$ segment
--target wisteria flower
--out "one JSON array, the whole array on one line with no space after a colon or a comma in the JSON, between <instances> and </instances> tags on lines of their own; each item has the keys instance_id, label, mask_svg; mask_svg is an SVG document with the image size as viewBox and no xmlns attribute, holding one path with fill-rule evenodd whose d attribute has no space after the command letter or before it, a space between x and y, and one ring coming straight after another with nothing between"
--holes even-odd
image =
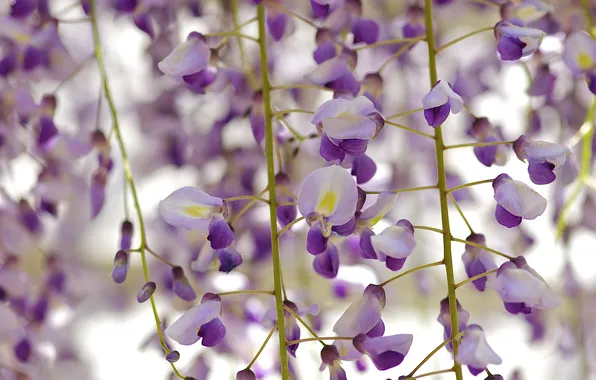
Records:
<instances>
[{"instance_id":1,"label":"wisteria flower","mask_svg":"<svg viewBox=\"0 0 596 380\"><path fill-rule=\"evenodd\" d=\"M515 61L521 58L532 54L539 48L546 33L541 30L532 28L518 26L506 21L501 21L496 24L494 29L495 37L498 41L497 50L502 60L507 61Z\"/></svg>"},{"instance_id":2,"label":"wisteria flower","mask_svg":"<svg viewBox=\"0 0 596 380\"><path fill-rule=\"evenodd\" d=\"M384 262L389 269L396 271L402 268L407 258L413 251L416 245L416 241L414 235L414 227L408 220L402 219L393 226L390 226L383 230L380 234L371 236L370 241L371 246L379 260Z\"/></svg>"},{"instance_id":3,"label":"wisteria flower","mask_svg":"<svg viewBox=\"0 0 596 380\"><path fill-rule=\"evenodd\" d=\"M158 68L165 74L173 79L182 80L186 76L192 75L202 71L207 67L211 56L211 50L202 37L197 32L188 36L187 40L175 47L173 51L158 64Z\"/></svg>"},{"instance_id":4,"label":"wisteria flower","mask_svg":"<svg viewBox=\"0 0 596 380\"><path fill-rule=\"evenodd\" d=\"M514 180L506 174L501 174L493 180L494 198L497 202L495 214L496 220L502 225L509 228L515 227L521 223L522 219L532 220L543 214L547 205L547 200L538 193L522 182Z\"/></svg>"},{"instance_id":5,"label":"wisteria flower","mask_svg":"<svg viewBox=\"0 0 596 380\"><path fill-rule=\"evenodd\" d=\"M450 305L448 297L445 298L440 301L440 311L437 320L444 328L444 339L446 340L451 337L452 327L450 313ZM458 300L456 300L456 304L458 319L458 331L463 331L467 327L470 316L469 312L464 309L463 308ZM453 352L453 343L449 342L446 347L449 352Z\"/></svg>"},{"instance_id":6,"label":"wisteria flower","mask_svg":"<svg viewBox=\"0 0 596 380\"><path fill-rule=\"evenodd\" d=\"M207 236L211 243L212 249L220 249L225 248L230 245L234 237L234 233L228 223L224 220L224 216L227 212L223 199L211 196L201 190L191 187L184 187L175 191L159 203L159 208L162 219L172 226L188 230L195 230Z\"/></svg>"},{"instance_id":7,"label":"wisteria flower","mask_svg":"<svg viewBox=\"0 0 596 380\"><path fill-rule=\"evenodd\" d=\"M320 355L322 362L321 369L322 371L325 367L329 369L330 376L330 380L347 380L347 376L344 369L341 366L340 355L338 349L333 345L325 345L321 351Z\"/></svg>"},{"instance_id":8,"label":"wisteria flower","mask_svg":"<svg viewBox=\"0 0 596 380\"><path fill-rule=\"evenodd\" d=\"M370 99L363 95L351 100L343 99L332 99L322 104L315 112L312 121L322 135L320 149L320 155L328 161L341 160L347 155L356 156L364 154L369 141L378 135L384 125L384 120Z\"/></svg>"},{"instance_id":9,"label":"wisteria flower","mask_svg":"<svg viewBox=\"0 0 596 380\"><path fill-rule=\"evenodd\" d=\"M222 314L221 298L215 294L209 293L205 293L202 298L200 304L195 306L186 312L165 330L165 334L170 338L182 345L191 345L202 339L202 346L211 347L216 345L224 339L226 333L226 329L219 318Z\"/></svg>"},{"instance_id":10,"label":"wisteria flower","mask_svg":"<svg viewBox=\"0 0 596 380\"><path fill-rule=\"evenodd\" d=\"M480 248L469 245L466 245L464 255L463 253L462 258L467 276L470 278L492 270L497 269L497 265L496 265L492 254ZM477 279L472 282L475 287L478 291L484 291L489 281L494 281L496 274L490 274L490 275ZM486 240L485 235L473 233L465 240L485 246L486 246Z\"/></svg>"},{"instance_id":11,"label":"wisteria flower","mask_svg":"<svg viewBox=\"0 0 596 380\"><path fill-rule=\"evenodd\" d=\"M455 359L458 363L469 366L467 367L474 376L484 371L489 364L501 364L502 360L488 344L484 331L479 325L471 324L463 332L463 334L457 355Z\"/></svg>"},{"instance_id":12,"label":"wisteria flower","mask_svg":"<svg viewBox=\"0 0 596 380\"><path fill-rule=\"evenodd\" d=\"M528 172L533 183L541 185L553 182L556 178L555 171L564 165L571 153L570 149L563 145L541 141L533 141L522 135L513 143L513 149L517 156L522 161L528 161Z\"/></svg>"},{"instance_id":13,"label":"wisteria flower","mask_svg":"<svg viewBox=\"0 0 596 380\"><path fill-rule=\"evenodd\" d=\"M353 344L360 352L369 356L377 369L383 371L398 366L403 360L409 351L413 340L413 335L409 334L402 334L387 336L370 337L361 333L354 337Z\"/></svg>"},{"instance_id":14,"label":"wisteria flower","mask_svg":"<svg viewBox=\"0 0 596 380\"><path fill-rule=\"evenodd\" d=\"M568 35L564 42L564 49L562 55L564 62L574 75L585 75L588 82L588 86L591 92L596 94L596 40L584 31L576 31Z\"/></svg>"},{"instance_id":15,"label":"wisteria flower","mask_svg":"<svg viewBox=\"0 0 596 380\"><path fill-rule=\"evenodd\" d=\"M307 247L309 252L316 255L322 253L326 248L326 242L331 232L331 227L335 225L342 225L348 222L354 215L358 198L358 192L356 184L352 176L344 169L338 166L331 166L315 170L305 178L298 193L298 208L301 214L305 216L311 227L307 237Z\"/></svg>"},{"instance_id":16,"label":"wisteria flower","mask_svg":"<svg viewBox=\"0 0 596 380\"><path fill-rule=\"evenodd\" d=\"M561 300L558 295L554 292L541 276L528 265L524 257L520 256L509 262L502 264L499 268L497 272L495 284L495 289L504 303L506 308L510 313L515 314L522 313L526 314L530 313L532 308L541 309L550 309L555 308L561 304Z\"/></svg>"},{"instance_id":17,"label":"wisteria flower","mask_svg":"<svg viewBox=\"0 0 596 380\"><path fill-rule=\"evenodd\" d=\"M475 118L470 129L468 130L468 134L473 137L478 143L489 143L501 141L504 141L501 129L492 125L488 119L484 117L479 118ZM500 144L499 145L481 146L476 146L473 150L476 157L482 164L488 167L492 166L493 164L503 166L507 161L508 157L507 153L508 149L506 145Z\"/></svg>"},{"instance_id":18,"label":"wisteria flower","mask_svg":"<svg viewBox=\"0 0 596 380\"><path fill-rule=\"evenodd\" d=\"M360 84L355 78L349 63L351 58L342 51L342 55L335 56L322 62L310 73L306 77L307 80L314 84L326 87L338 92L351 94L355 97L360 90Z\"/></svg>"},{"instance_id":19,"label":"wisteria flower","mask_svg":"<svg viewBox=\"0 0 596 380\"><path fill-rule=\"evenodd\" d=\"M435 128L444 123L450 113L457 114L462 108L464 103L462 98L452 90L451 85L445 81L439 80L425 96L423 97L422 102L424 110L424 116L429 126Z\"/></svg>"}]
</instances>

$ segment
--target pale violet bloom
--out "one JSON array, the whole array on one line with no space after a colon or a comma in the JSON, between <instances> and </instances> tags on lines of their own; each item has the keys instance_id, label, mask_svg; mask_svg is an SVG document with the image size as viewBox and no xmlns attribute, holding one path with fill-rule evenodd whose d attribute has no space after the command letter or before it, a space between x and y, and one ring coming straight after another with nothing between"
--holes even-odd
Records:
<instances>
[{"instance_id":1,"label":"pale violet bloom","mask_svg":"<svg viewBox=\"0 0 596 380\"><path fill-rule=\"evenodd\" d=\"M207 68L210 58L211 52L209 46L200 38L194 37L193 33L187 40L176 47L171 53L158 63L159 70L173 79L182 80L184 76L195 74Z\"/></svg>"},{"instance_id":2,"label":"pale violet bloom","mask_svg":"<svg viewBox=\"0 0 596 380\"><path fill-rule=\"evenodd\" d=\"M363 297L350 305L334 325L333 330L338 336L355 336L359 334L369 334L375 331L378 326L384 326L381 319L382 311L385 306L386 301L384 289L380 286L371 284L364 290ZM342 360L358 360L362 355L354 346L351 341L339 340L333 343L338 349Z\"/></svg>"},{"instance_id":3,"label":"pale violet bloom","mask_svg":"<svg viewBox=\"0 0 596 380\"><path fill-rule=\"evenodd\" d=\"M492 253L471 245L466 245L464 255L463 253L462 258L467 276L470 278L492 270L497 269ZM494 280L497 275L493 273L475 280L472 283L478 291L484 291ZM465 240L484 246L486 246L486 240L484 235L473 233Z\"/></svg>"},{"instance_id":4,"label":"pale violet bloom","mask_svg":"<svg viewBox=\"0 0 596 380\"><path fill-rule=\"evenodd\" d=\"M365 334L358 334L353 340L353 344L358 351L369 356L377 369L383 371L398 366L403 360L409 351L413 341L413 335L409 334L400 334L388 336L382 336L370 337Z\"/></svg>"},{"instance_id":5,"label":"pale violet bloom","mask_svg":"<svg viewBox=\"0 0 596 380\"><path fill-rule=\"evenodd\" d=\"M519 225L523 219L532 220L543 214L547 205L547 200L523 182L514 180L506 174L501 174L493 180L494 198L497 203L495 214L496 220L502 225L509 228Z\"/></svg>"},{"instance_id":6,"label":"pale violet bloom","mask_svg":"<svg viewBox=\"0 0 596 380\"><path fill-rule=\"evenodd\" d=\"M424 116L429 126L435 128L444 123L450 113L457 114L462 109L464 102L460 95L453 91L450 84L445 81L439 80L423 98L422 102L424 110Z\"/></svg>"},{"instance_id":7,"label":"pale violet bloom","mask_svg":"<svg viewBox=\"0 0 596 380\"><path fill-rule=\"evenodd\" d=\"M563 166L566 162L571 153L570 149L563 145L542 141L533 141L522 135L513 143L513 149L517 156L522 161L528 161L528 171L532 182L536 184L548 184L554 181L556 177L555 171Z\"/></svg>"},{"instance_id":8,"label":"pale violet bloom","mask_svg":"<svg viewBox=\"0 0 596 380\"><path fill-rule=\"evenodd\" d=\"M518 60L522 57L528 56L532 54L539 48L546 33L539 29L518 26L506 21L501 21L495 25L494 32L498 42L497 50L502 60L507 61L513 61Z\"/></svg>"},{"instance_id":9,"label":"pale violet bloom","mask_svg":"<svg viewBox=\"0 0 596 380\"><path fill-rule=\"evenodd\" d=\"M166 198L160 202L159 207L160 214L163 220L174 227L190 230L196 230L205 235L210 242L213 249L220 249L225 248L230 245L234 238L234 234L227 222L224 219L227 213L223 199L209 195L201 190L193 187L184 187L175 191Z\"/></svg>"},{"instance_id":10,"label":"pale violet bloom","mask_svg":"<svg viewBox=\"0 0 596 380\"><path fill-rule=\"evenodd\" d=\"M225 337L226 329L219 318L222 314L221 298L215 294L207 293L202 298L200 304L195 306L186 312L165 330L165 334L170 338L182 345L192 345L202 338L202 346L211 347L219 343Z\"/></svg>"},{"instance_id":11,"label":"pale violet bloom","mask_svg":"<svg viewBox=\"0 0 596 380\"><path fill-rule=\"evenodd\" d=\"M369 140L377 136L384 125L384 120L370 99L364 96L360 96L354 99L331 99L324 103L316 110L312 120L321 135L320 155L328 161L343 160L346 155L353 156L359 156L365 153Z\"/></svg>"},{"instance_id":12,"label":"pale violet bloom","mask_svg":"<svg viewBox=\"0 0 596 380\"><path fill-rule=\"evenodd\" d=\"M358 224L363 227L371 228L379 222L394 206L398 196L398 193L388 192L381 192L377 198L374 204L373 204L362 212L358 219Z\"/></svg>"},{"instance_id":13,"label":"pale violet bloom","mask_svg":"<svg viewBox=\"0 0 596 380\"><path fill-rule=\"evenodd\" d=\"M515 4L511 2L505 5L506 9L505 12L510 13L510 17L505 18L509 20L515 19L525 25L537 21L549 13L551 13L554 9L553 5L548 4L541 0L523 0Z\"/></svg>"},{"instance_id":14,"label":"pale violet bloom","mask_svg":"<svg viewBox=\"0 0 596 380\"><path fill-rule=\"evenodd\" d=\"M550 287L539 274L530 267L522 255L509 262L504 263L498 270L495 283L495 288L500 298L504 303L507 310L512 314L522 313L526 314L531 312L531 308L544 309L550 309L558 307L561 303L561 299Z\"/></svg>"},{"instance_id":15,"label":"pale violet bloom","mask_svg":"<svg viewBox=\"0 0 596 380\"><path fill-rule=\"evenodd\" d=\"M326 242L331 232L331 227L345 224L354 217L358 200L358 191L355 181L348 171L335 165L318 169L309 174L304 180L298 193L298 208L301 214L306 217L311 229L307 236L307 247L310 253L317 255L323 252L326 248Z\"/></svg>"},{"instance_id":16,"label":"pale violet bloom","mask_svg":"<svg viewBox=\"0 0 596 380\"><path fill-rule=\"evenodd\" d=\"M596 40L587 33L583 31L576 31L567 36L564 42L564 49L562 55L563 60L571 71L576 75L584 74L596 71Z\"/></svg>"},{"instance_id":17,"label":"pale violet bloom","mask_svg":"<svg viewBox=\"0 0 596 380\"><path fill-rule=\"evenodd\" d=\"M385 262L388 268L395 271L402 268L407 258L413 251L416 245L416 241L414 235L414 229L412 225L409 221L402 219L393 226L389 226L379 234L370 237L372 247L380 260Z\"/></svg>"},{"instance_id":18,"label":"pale violet bloom","mask_svg":"<svg viewBox=\"0 0 596 380\"><path fill-rule=\"evenodd\" d=\"M473 324L467 327L463 332L463 334L457 355L455 359L459 364L468 366L470 371L474 376L484 371L489 364L498 365L502 363L502 359L494 351L488 344L484 331L480 326Z\"/></svg>"}]
</instances>

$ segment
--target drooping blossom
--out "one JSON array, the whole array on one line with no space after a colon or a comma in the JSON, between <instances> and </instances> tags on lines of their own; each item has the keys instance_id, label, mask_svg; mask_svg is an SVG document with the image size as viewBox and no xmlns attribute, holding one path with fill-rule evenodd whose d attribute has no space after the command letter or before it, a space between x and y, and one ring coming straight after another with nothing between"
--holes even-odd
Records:
<instances>
[{"instance_id":1,"label":"drooping blossom","mask_svg":"<svg viewBox=\"0 0 596 380\"><path fill-rule=\"evenodd\" d=\"M352 71L355 66L355 59L352 54L344 49L339 56L337 55L320 63L312 72L306 75L306 79L313 84L323 86L333 90L339 93L347 93L356 96L360 90L360 84L356 79Z\"/></svg>"},{"instance_id":2,"label":"drooping blossom","mask_svg":"<svg viewBox=\"0 0 596 380\"><path fill-rule=\"evenodd\" d=\"M328 161L343 160L346 155L359 156L365 153L369 140L374 139L380 132L384 125L384 121L381 115L375 108L371 100L363 95L351 100L343 99L332 99L324 103L316 110L312 120L321 134L320 155Z\"/></svg>"},{"instance_id":3,"label":"drooping blossom","mask_svg":"<svg viewBox=\"0 0 596 380\"><path fill-rule=\"evenodd\" d=\"M494 198L497 203L495 214L496 220L502 225L509 228L519 225L523 219L532 220L543 214L547 205L547 200L538 193L522 182L514 180L506 174L501 174L493 180Z\"/></svg>"},{"instance_id":4,"label":"drooping blossom","mask_svg":"<svg viewBox=\"0 0 596 380\"><path fill-rule=\"evenodd\" d=\"M202 298L200 303L184 313L183 315L166 328L165 333L167 336L182 345L191 345L195 343L200 339L203 346L210 347L214 346L221 342L225 336L226 332L226 328L220 320L222 312L221 298L215 294L211 293L205 293Z\"/></svg>"},{"instance_id":5,"label":"drooping blossom","mask_svg":"<svg viewBox=\"0 0 596 380\"><path fill-rule=\"evenodd\" d=\"M500 21L495 26L494 31L495 37L498 42L497 50L502 60L507 61L516 61L523 57L531 55L540 47L543 38L546 34L542 30L531 28L518 26L506 21Z\"/></svg>"},{"instance_id":6,"label":"drooping blossom","mask_svg":"<svg viewBox=\"0 0 596 380\"><path fill-rule=\"evenodd\" d=\"M533 183L541 185L550 183L554 181L556 177L555 171L563 167L571 153L570 149L563 145L541 141L533 141L522 135L513 143L513 149L517 156L522 161L528 161L528 172Z\"/></svg>"},{"instance_id":7,"label":"drooping blossom","mask_svg":"<svg viewBox=\"0 0 596 380\"><path fill-rule=\"evenodd\" d=\"M489 364L493 364L497 365L502 363L502 360L488 344L484 331L479 325L473 324L467 327L463 332L457 355L455 359L458 363L468 366L468 368L473 375L476 375L484 371Z\"/></svg>"},{"instance_id":8,"label":"drooping blossom","mask_svg":"<svg viewBox=\"0 0 596 380\"><path fill-rule=\"evenodd\" d=\"M423 98L422 103L424 110L424 116L429 126L435 128L444 123L450 113L457 114L463 108L463 99L456 93L452 89L450 83L445 81L439 80Z\"/></svg>"},{"instance_id":9,"label":"drooping blossom","mask_svg":"<svg viewBox=\"0 0 596 380\"><path fill-rule=\"evenodd\" d=\"M531 312L532 308L541 309L550 309L555 308L561 304L561 299L550 287L539 274L528 265L524 257L520 256L512 260L501 265L498 269L494 286L501 300L504 302L506 310L513 314L523 313L527 314Z\"/></svg>"},{"instance_id":10,"label":"drooping blossom","mask_svg":"<svg viewBox=\"0 0 596 380\"><path fill-rule=\"evenodd\" d=\"M564 49L562 55L563 60L567 66L575 76L585 76L589 88L592 93L596 94L596 40L584 31L576 31L567 35L564 42Z\"/></svg>"},{"instance_id":11,"label":"drooping blossom","mask_svg":"<svg viewBox=\"0 0 596 380\"><path fill-rule=\"evenodd\" d=\"M328 368L330 375L330 380L348 380L344 369L341 367L340 356L338 349L333 345L325 345L321 351L320 355L322 361L321 370Z\"/></svg>"},{"instance_id":12,"label":"drooping blossom","mask_svg":"<svg viewBox=\"0 0 596 380\"><path fill-rule=\"evenodd\" d=\"M463 253L462 258L467 276L470 278L498 268L494 261L493 255L489 252L477 247L466 245L464 255ZM484 291L488 282L494 281L496 274L490 274L490 275L477 279L472 282L475 287L478 291ZM465 240L485 246L486 246L486 240L485 235L473 233L466 238Z\"/></svg>"},{"instance_id":13,"label":"drooping blossom","mask_svg":"<svg viewBox=\"0 0 596 380\"><path fill-rule=\"evenodd\" d=\"M213 249L220 249L228 247L234 239L234 233L231 228L225 220L227 212L225 202L220 198L211 196L201 190L191 187L184 187L175 191L159 203L159 209L162 219L172 226L188 230L195 230L207 236Z\"/></svg>"},{"instance_id":14,"label":"drooping blossom","mask_svg":"<svg viewBox=\"0 0 596 380\"><path fill-rule=\"evenodd\" d=\"M301 214L307 218L310 228L307 238L307 248L309 252L315 255L322 253L327 247L327 240L331 233L332 226L346 224L354 215L358 198L358 192L355 181L346 170L338 166L330 166L315 170L305 178L298 193L298 208Z\"/></svg>"},{"instance_id":15,"label":"drooping blossom","mask_svg":"<svg viewBox=\"0 0 596 380\"><path fill-rule=\"evenodd\" d=\"M493 126L487 118L483 117L479 118L475 118L470 129L466 132L471 136L479 143L492 143L502 141L504 141L501 128ZM473 150L478 160L484 165L488 167L492 166L493 164L503 166L507 162L508 156L507 152L508 150L507 146L503 144L498 145L482 146L475 146Z\"/></svg>"},{"instance_id":16,"label":"drooping blossom","mask_svg":"<svg viewBox=\"0 0 596 380\"><path fill-rule=\"evenodd\" d=\"M409 334L402 334L387 336L370 337L362 333L354 337L353 344L358 351L369 356L377 369L382 371L399 366L409 351L413 340L413 335Z\"/></svg>"},{"instance_id":17,"label":"drooping blossom","mask_svg":"<svg viewBox=\"0 0 596 380\"><path fill-rule=\"evenodd\" d=\"M356 44L363 42L366 44L371 44L376 42L379 37L380 32L380 28L377 22L373 19L356 18L358 19L352 20L351 30L353 35L353 43Z\"/></svg>"},{"instance_id":18,"label":"drooping blossom","mask_svg":"<svg viewBox=\"0 0 596 380\"><path fill-rule=\"evenodd\" d=\"M437 320L444 328L444 339L446 340L451 337L452 329L449 298L447 297L442 299L440 303L440 311ZM458 300L456 300L456 304L458 319L458 331L463 331L467 327L470 316L469 312L464 309L463 308ZM453 352L453 343L449 342L446 346L448 351Z\"/></svg>"},{"instance_id":19,"label":"drooping blossom","mask_svg":"<svg viewBox=\"0 0 596 380\"><path fill-rule=\"evenodd\" d=\"M390 226L383 230L380 234L371 236L370 241L371 246L380 261L384 261L387 267L392 270L396 271L402 268L407 258L413 251L416 245L416 241L414 237L414 227L408 220L402 219L397 222L394 226Z\"/></svg>"}]
</instances>

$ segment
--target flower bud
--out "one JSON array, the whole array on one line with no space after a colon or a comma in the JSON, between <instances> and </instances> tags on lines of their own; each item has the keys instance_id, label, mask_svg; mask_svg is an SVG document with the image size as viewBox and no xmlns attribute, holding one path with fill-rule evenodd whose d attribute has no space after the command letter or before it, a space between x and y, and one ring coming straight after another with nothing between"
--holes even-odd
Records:
<instances>
[{"instance_id":1,"label":"flower bud","mask_svg":"<svg viewBox=\"0 0 596 380\"><path fill-rule=\"evenodd\" d=\"M256 376L254 372L247 368L238 372L236 376L236 380L256 380Z\"/></svg>"},{"instance_id":2,"label":"flower bud","mask_svg":"<svg viewBox=\"0 0 596 380\"><path fill-rule=\"evenodd\" d=\"M127 274L128 264L128 253L123 250L119 250L115 256L114 263L114 267L111 276L115 283L120 284L124 282L126 278Z\"/></svg>"},{"instance_id":3,"label":"flower bud","mask_svg":"<svg viewBox=\"0 0 596 380\"><path fill-rule=\"evenodd\" d=\"M184 300L188 301L192 301L196 299L196 294L194 290L190 284L188 279L185 275L182 267L178 266L172 268L172 272L174 281L173 286L174 291L178 296Z\"/></svg>"},{"instance_id":4,"label":"flower bud","mask_svg":"<svg viewBox=\"0 0 596 380\"><path fill-rule=\"evenodd\" d=\"M156 289L156 283L152 281L145 283L137 295L137 300L139 303L143 303L149 299L154 293Z\"/></svg>"},{"instance_id":5,"label":"flower bud","mask_svg":"<svg viewBox=\"0 0 596 380\"><path fill-rule=\"evenodd\" d=\"M168 362L173 363L177 362L178 361L180 357L180 353L177 351L175 350L168 353L165 358Z\"/></svg>"},{"instance_id":6,"label":"flower bud","mask_svg":"<svg viewBox=\"0 0 596 380\"><path fill-rule=\"evenodd\" d=\"M131 247L133 231L133 225L130 221L126 220L122 223L121 228L121 236L120 249L124 250L132 248Z\"/></svg>"}]
</instances>

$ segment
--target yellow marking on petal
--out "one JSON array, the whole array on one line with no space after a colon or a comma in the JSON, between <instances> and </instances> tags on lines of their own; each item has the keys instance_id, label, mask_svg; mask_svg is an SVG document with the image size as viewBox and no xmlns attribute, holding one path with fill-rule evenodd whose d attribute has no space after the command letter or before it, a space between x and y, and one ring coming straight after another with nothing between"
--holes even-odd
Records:
<instances>
[{"instance_id":1,"label":"yellow marking on petal","mask_svg":"<svg viewBox=\"0 0 596 380\"><path fill-rule=\"evenodd\" d=\"M31 37L29 35L24 33L17 32L13 35L13 39L17 42L23 44L27 44L31 39Z\"/></svg>"},{"instance_id":2,"label":"yellow marking on petal","mask_svg":"<svg viewBox=\"0 0 596 380\"><path fill-rule=\"evenodd\" d=\"M208 216L210 208L209 207L193 205L194 206L187 206L183 208L183 211L188 215L195 218L203 218Z\"/></svg>"},{"instance_id":3,"label":"yellow marking on petal","mask_svg":"<svg viewBox=\"0 0 596 380\"><path fill-rule=\"evenodd\" d=\"M591 68L594 66L594 62L588 54L584 52L580 52L577 57L578 66L583 70L586 70Z\"/></svg>"},{"instance_id":4,"label":"yellow marking on petal","mask_svg":"<svg viewBox=\"0 0 596 380\"><path fill-rule=\"evenodd\" d=\"M320 200L316 208L318 213L322 215L330 215L335 209L337 202L337 194L332 190L328 190L323 196Z\"/></svg>"}]
</instances>

